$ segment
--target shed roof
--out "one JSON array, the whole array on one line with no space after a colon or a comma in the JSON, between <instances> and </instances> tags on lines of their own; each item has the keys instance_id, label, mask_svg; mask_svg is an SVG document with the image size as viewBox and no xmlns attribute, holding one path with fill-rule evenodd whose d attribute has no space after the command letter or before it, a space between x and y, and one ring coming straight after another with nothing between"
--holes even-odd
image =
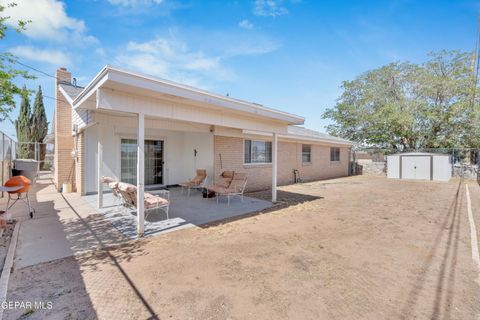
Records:
<instances>
[{"instance_id":1,"label":"shed roof","mask_svg":"<svg viewBox=\"0 0 480 320\"><path fill-rule=\"evenodd\" d=\"M390 155L391 156L433 156L449 156L449 154L442 153L424 152L406 152L404 153L398 153Z\"/></svg>"}]
</instances>

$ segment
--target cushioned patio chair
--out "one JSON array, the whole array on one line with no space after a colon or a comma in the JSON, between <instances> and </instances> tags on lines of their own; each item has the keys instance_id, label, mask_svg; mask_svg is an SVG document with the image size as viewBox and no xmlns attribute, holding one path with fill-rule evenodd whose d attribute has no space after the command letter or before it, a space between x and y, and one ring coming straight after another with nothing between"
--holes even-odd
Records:
<instances>
[{"instance_id":1,"label":"cushioned patio chair","mask_svg":"<svg viewBox=\"0 0 480 320\"><path fill-rule=\"evenodd\" d=\"M216 178L214 183L209 185L206 185L205 188L207 191L212 192L214 193L213 189L219 187L228 188L232 180L234 175L234 171L223 171L221 175Z\"/></svg>"},{"instance_id":2,"label":"cushioned patio chair","mask_svg":"<svg viewBox=\"0 0 480 320\"><path fill-rule=\"evenodd\" d=\"M144 201L145 219L147 219L151 211L159 209L163 209L167 216L167 221L169 218L169 206L170 202L169 199L166 199L159 196L148 193L144 193ZM131 184L119 182L118 187L119 192L123 199L125 207L133 210L137 210L137 187ZM169 196L168 192L166 196Z\"/></svg>"},{"instance_id":3,"label":"cushioned patio chair","mask_svg":"<svg viewBox=\"0 0 480 320\"><path fill-rule=\"evenodd\" d=\"M119 182L117 179L107 176L102 176L101 180L102 182L103 183L108 185L108 186L112 191L112 193L114 197L114 206L119 207L123 204L123 199L121 195L120 194L118 187Z\"/></svg>"},{"instance_id":4,"label":"cushioned patio chair","mask_svg":"<svg viewBox=\"0 0 480 320\"><path fill-rule=\"evenodd\" d=\"M247 183L247 177L246 173L237 173L235 172L232 178L228 184L226 184L227 180L222 180L217 184L210 186L206 186L207 190L212 191L216 193L217 204L219 200L219 196L227 196L227 200L228 206L230 203L230 198L236 196L240 196L243 203L243 196Z\"/></svg>"},{"instance_id":5,"label":"cushioned patio chair","mask_svg":"<svg viewBox=\"0 0 480 320\"><path fill-rule=\"evenodd\" d=\"M196 175L193 179L183 182L179 184L182 188L182 194L185 189L189 190L187 192L188 196L190 196L190 190L193 189L203 189L205 186L207 179L207 173L205 169L197 169L196 171Z\"/></svg>"}]
</instances>

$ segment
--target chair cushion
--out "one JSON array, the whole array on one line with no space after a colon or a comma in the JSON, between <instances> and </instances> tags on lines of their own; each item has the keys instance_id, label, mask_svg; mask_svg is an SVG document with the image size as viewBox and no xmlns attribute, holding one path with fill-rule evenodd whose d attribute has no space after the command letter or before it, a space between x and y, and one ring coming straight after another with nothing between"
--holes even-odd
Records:
<instances>
[{"instance_id":1,"label":"chair cushion","mask_svg":"<svg viewBox=\"0 0 480 320\"><path fill-rule=\"evenodd\" d=\"M234 177L228 188L235 191L232 192L241 192L247 180L247 176L246 173L235 173Z\"/></svg>"},{"instance_id":2,"label":"chair cushion","mask_svg":"<svg viewBox=\"0 0 480 320\"><path fill-rule=\"evenodd\" d=\"M135 185L130 184L128 183L120 182L118 183L118 187L121 191L130 192L136 192L137 189Z\"/></svg>"},{"instance_id":3,"label":"chair cushion","mask_svg":"<svg viewBox=\"0 0 480 320\"><path fill-rule=\"evenodd\" d=\"M113 189L118 187L119 183L118 181L114 181L109 183L108 184L109 188Z\"/></svg>"},{"instance_id":4,"label":"chair cushion","mask_svg":"<svg viewBox=\"0 0 480 320\"><path fill-rule=\"evenodd\" d=\"M148 209L154 208L160 206L168 205L169 203L169 201L168 200L161 197L152 195L150 193L150 196L145 198L144 203L145 208Z\"/></svg>"},{"instance_id":5,"label":"chair cushion","mask_svg":"<svg viewBox=\"0 0 480 320\"><path fill-rule=\"evenodd\" d=\"M229 178L232 179L235 173L234 171L225 171L220 175L225 178Z\"/></svg>"},{"instance_id":6,"label":"chair cushion","mask_svg":"<svg viewBox=\"0 0 480 320\"><path fill-rule=\"evenodd\" d=\"M188 181L180 183L179 185L186 188L191 188L191 187L199 185L201 183L198 183L192 180L193 181Z\"/></svg>"},{"instance_id":7,"label":"chair cushion","mask_svg":"<svg viewBox=\"0 0 480 320\"><path fill-rule=\"evenodd\" d=\"M221 194L226 193L226 192L228 189L228 188L217 185L211 185L213 186L209 186L206 188L210 191L214 191L213 192Z\"/></svg>"},{"instance_id":8,"label":"chair cushion","mask_svg":"<svg viewBox=\"0 0 480 320\"><path fill-rule=\"evenodd\" d=\"M196 172L197 177L201 177L203 180L207 175L206 170L204 169L197 169Z\"/></svg>"},{"instance_id":9,"label":"chair cushion","mask_svg":"<svg viewBox=\"0 0 480 320\"><path fill-rule=\"evenodd\" d=\"M102 176L101 181L104 183L111 183L117 181L113 178L108 176Z\"/></svg>"},{"instance_id":10,"label":"chair cushion","mask_svg":"<svg viewBox=\"0 0 480 320\"><path fill-rule=\"evenodd\" d=\"M224 187L224 188L228 188L232 180L231 178L220 177L219 176L215 182L215 186Z\"/></svg>"}]
</instances>

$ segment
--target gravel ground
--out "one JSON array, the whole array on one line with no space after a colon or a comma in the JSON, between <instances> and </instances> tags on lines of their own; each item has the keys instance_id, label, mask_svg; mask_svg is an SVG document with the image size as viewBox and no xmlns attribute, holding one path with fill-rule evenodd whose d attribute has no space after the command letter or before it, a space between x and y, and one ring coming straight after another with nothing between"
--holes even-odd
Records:
<instances>
[{"instance_id":1,"label":"gravel ground","mask_svg":"<svg viewBox=\"0 0 480 320\"><path fill-rule=\"evenodd\" d=\"M121 319L148 318L179 319L474 319L480 314L480 287L475 281L479 275L471 259L470 232L466 210L465 185L456 180L449 183L399 181L368 177L351 177L282 187L278 197L283 203L274 211L207 228L187 229L140 241L135 241L108 251L102 250L18 270L12 274L8 300L50 299L54 304L52 310L38 310L26 314L25 309L6 312L6 319L26 318ZM475 222L480 222L480 187L475 183L470 183ZM250 194L259 197L269 197L269 192Z\"/></svg>"}]
</instances>

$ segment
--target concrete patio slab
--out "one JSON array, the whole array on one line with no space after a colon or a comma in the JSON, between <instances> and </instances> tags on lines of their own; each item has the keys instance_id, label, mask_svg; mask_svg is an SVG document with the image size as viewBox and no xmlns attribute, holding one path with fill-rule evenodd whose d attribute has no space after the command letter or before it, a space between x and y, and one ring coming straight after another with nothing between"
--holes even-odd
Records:
<instances>
[{"instance_id":1,"label":"concrete patio slab","mask_svg":"<svg viewBox=\"0 0 480 320\"><path fill-rule=\"evenodd\" d=\"M35 210L34 218L30 219L26 205L19 202L8 213L10 217L19 221L20 225L15 261L15 268L22 268L44 262L52 261L102 247L117 245L128 240L106 219L90 206L83 198L76 194L60 194L53 185L50 175L44 174L38 178L37 182L29 193L31 205ZM0 199L0 208L6 208L7 196Z\"/></svg>"},{"instance_id":2,"label":"concrete patio slab","mask_svg":"<svg viewBox=\"0 0 480 320\"><path fill-rule=\"evenodd\" d=\"M145 235L146 237L190 227L199 226L223 220L230 219L263 210L272 206L272 202L249 197L244 197L243 203L238 196L231 199L230 205L227 205L227 199L222 197L218 204L215 199L204 199L199 191L194 191L188 196L182 193L179 187L169 188L171 206L170 204L169 215L170 219L166 221L166 213L161 209L157 210L149 214L145 221ZM114 206L114 197L110 192L104 195L104 208L96 210L101 213L123 234L130 239L134 239L137 237L136 230L136 213L133 211L125 211ZM83 197L93 208L97 208L98 200L97 194ZM155 195L155 191L147 191Z\"/></svg>"}]
</instances>

